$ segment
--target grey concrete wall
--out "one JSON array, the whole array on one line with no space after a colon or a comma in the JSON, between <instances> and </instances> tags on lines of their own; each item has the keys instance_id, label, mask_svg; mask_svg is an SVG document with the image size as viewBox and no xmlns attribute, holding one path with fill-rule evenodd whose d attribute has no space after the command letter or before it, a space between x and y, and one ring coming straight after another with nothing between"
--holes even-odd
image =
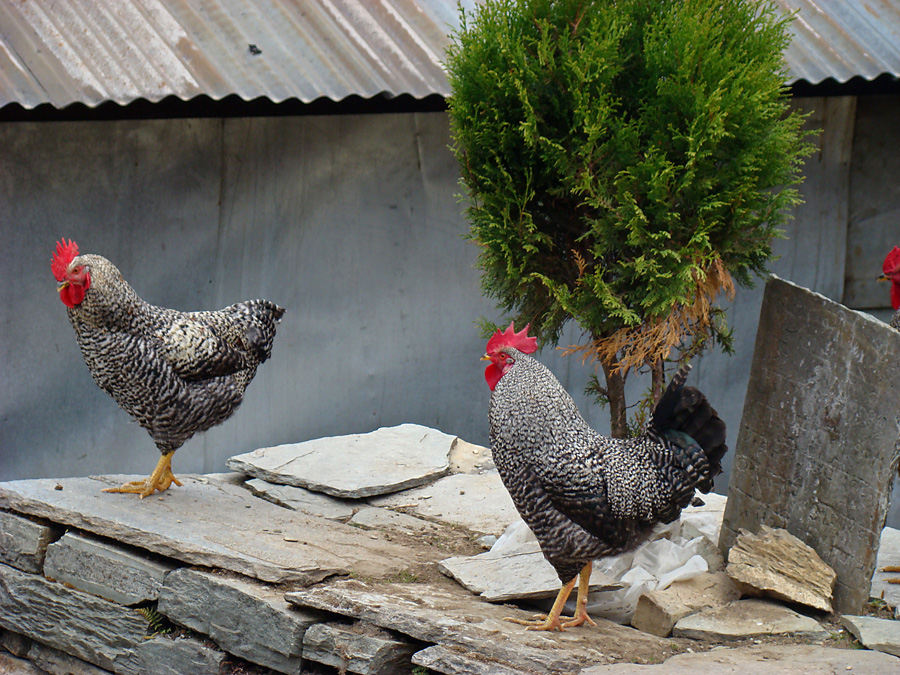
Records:
<instances>
[{"instance_id":1,"label":"grey concrete wall","mask_svg":"<svg viewBox=\"0 0 900 675\"><path fill-rule=\"evenodd\" d=\"M277 337L273 359L262 367L236 416L221 426L188 442L174 459L175 472L223 470L225 457L257 447L408 422L429 425L478 443L487 443L487 390L478 359L485 347L474 322L481 316L501 320L492 302L481 296L475 246L463 238L467 230L445 114L5 124L0 127L0 238L7 252L0 298L0 480L122 472L148 473L158 456L149 436L94 385L81 359L48 266L55 240L62 236L76 238L82 250L110 257L146 301L181 309L209 309L263 295L289 308ZM798 209L772 267L778 275L841 300L847 242L846 194L866 188L853 183L853 163L846 160L858 116L853 99L802 101L830 131L820 138L821 152L807 162L806 205ZM751 290L741 289L727 311L735 333L735 356L709 353L701 359L691 381L706 392L736 435L747 385L762 294L762 284ZM582 396L590 368L549 350L540 355L575 397L590 424L608 432L607 414ZM900 159L889 139L880 150L885 173L896 175ZM645 381L629 379L631 401L645 391ZM900 136L900 125L881 125L887 135ZM563 337L571 343L581 339L575 326ZM881 116L900 108L894 97ZM716 488L725 491L725 475Z\"/></svg>"},{"instance_id":2,"label":"grey concrete wall","mask_svg":"<svg viewBox=\"0 0 900 675\"><path fill-rule=\"evenodd\" d=\"M0 237L7 250L0 306L0 480L123 472L148 473L158 457L151 438L93 383L82 360L48 265L57 238L74 237L83 252L97 252L113 260L144 300L183 310L214 309L242 299L264 296L289 308L277 336L273 359L261 368L237 414L223 425L189 441L173 460L176 472L220 471L227 456L258 447L409 422L432 426L486 444L488 391L479 358L485 348L475 323L480 315L497 317L493 304L481 296L475 246L464 239L467 228L458 198L458 171L452 155L446 114L175 120L9 124L0 126ZM577 394L588 376L578 363L551 353L546 359ZM602 425L603 411L588 410L590 420Z\"/></svg>"}]
</instances>

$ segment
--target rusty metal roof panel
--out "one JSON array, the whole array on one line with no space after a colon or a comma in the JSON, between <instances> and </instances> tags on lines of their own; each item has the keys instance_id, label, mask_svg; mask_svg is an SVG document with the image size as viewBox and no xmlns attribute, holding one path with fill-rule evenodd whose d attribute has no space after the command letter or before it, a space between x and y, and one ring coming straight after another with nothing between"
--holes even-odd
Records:
<instances>
[{"instance_id":1,"label":"rusty metal roof panel","mask_svg":"<svg viewBox=\"0 0 900 675\"><path fill-rule=\"evenodd\" d=\"M858 76L870 80L884 74L900 77L900 0L774 0L784 12L797 12L790 28L793 39L785 54L792 80L801 79L816 84L830 77L841 83Z\"/></svg>"},{"instance_id":2,"label":"rusty metal roof panel","mask_svg":"<svg viewBox=\"0 0 900 675\"><path fill-rule=\"evenodd\" d=\"M115 0L0 0L0 107L14 101L29 109L46 101L59 108L78 101L92 107L109 99L123 105L141 97L155 102L171 94L185 100L204 94L217 100L233 93L248 101L262 96L277 102L293 97L306 102L325 96L337 101L354 94L366 98L385 93L390 95L409 94L417 98L450 92L442 62L450 28L458 23L456 0Z\"/></svg>"},{"instance_id":3,"label":"rusty metal roof panel","mask_svg":"<svg viewBox=\"0 0 900 675\"><path fill-rule=\"evenodd\" d=\"M262 97L278 102L294 97L307 103L323 96L337 101L353 94L367 99L378 94L424 96L451 93L442 64L450 30L458 24L457 0L0 0L0 107L16 101L27 109L47 102L60 109L77 101L92 107L109 100L125 105L141 97L154 102L171 95L186 100L205 94L217 100L234 93L247 101ZM784 11L800 10L791 28L795 38L786 53L791 77L816 83L830 76L842 82L856 76L872 79L884 73L900 76L900 0L775 0ZM464 0L470 10L478 0Z\"/></svg>"}]
</instances>

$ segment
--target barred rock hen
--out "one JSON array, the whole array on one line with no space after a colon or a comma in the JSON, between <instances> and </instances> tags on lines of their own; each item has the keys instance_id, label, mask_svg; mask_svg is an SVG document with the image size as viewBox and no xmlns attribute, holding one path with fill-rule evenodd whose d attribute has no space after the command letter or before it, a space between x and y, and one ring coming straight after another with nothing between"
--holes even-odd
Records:
<instances>
[{"instance_id":1,"label":"barred rock hen","mask_svg":"<svg viewBox=\"0 0 900 675\"><path fill-rule=\"evenodd\" d=\"M490 444L499 473L519 512L540 543L543 554L556 570L563 586L549 614L536 621L511 620L535 630L560 630L592 622L585 611L592 560L633 550L648 537L655 523L671 523L692 500L696 489L709 493L725 452L725 425L699 390L683 386L690 367L682 368L673 378L655 408L650 423L642 435L627 440L601 436L584 421L572 399L548 369L528 355L536 350L536 338L526 336L528 327L516 334L511 323L505 332L497 331L487 344L485 377L492 391L489 410ZM577 580L579 584L574 618L559 616Z\"/></svg>"},{"instance_id":2,"label":"barred rock hen","mask_svg":"<svg viewBox=\"0 0 900 675\"><path fill-rule=\"evenodd\" d=\"M887 255L883 263L883 272L879 280L891 281L891 292L890 290L891 303L894 310L900 310L900 247L895 246ZM900 311L896 311L889 323L894 328L900 330Z\"/></svg>"},{"instance_id":3,"label":"barred rock hen","mask_svg":"<svg viewBox=\"0 0 900 675\"><path fill-rule=\"evenodd\" d=\"M109 260L94 254L79 255L76 243L61 241L52 258L52 270L85 361L95 382L150 433L162 455L150 478L104 491L138 493L142 498L180 483L171 472L172 454L191 437L225 421L235 412L258 366L270 357L277 324L285 310L266 300L245 301L217 311L185 313L148 304L141 299Z\"/></svg>"}]
</instances>

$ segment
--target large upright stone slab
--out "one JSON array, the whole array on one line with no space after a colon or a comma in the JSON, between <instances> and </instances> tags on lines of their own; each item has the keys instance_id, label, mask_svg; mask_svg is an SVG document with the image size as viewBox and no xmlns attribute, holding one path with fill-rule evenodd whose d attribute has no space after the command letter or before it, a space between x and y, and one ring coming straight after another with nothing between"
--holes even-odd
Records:
<instances>
[{"instance_id":1,"label":"large upright stone slab","mask_svg":"<svg viewBox=\"0 0 900 675\"><path fill-rule=\"evenodd\" d=\"M858 613L866 601L900 450L900 378L893 376L900 361L900 334L883 323L774 276L767 284L759 324L750 379L729 484L729 494L719 544L723 552L731 546L741 528L756 533L762 524L787 530L813 548L836 571L835 610L842 613Z\"/></svg>"},{"instance_id":2,"label":"large upright stone slab","mask_svg":"<svg viewBox=\"0 0 900 675\"><path fill-rule=\"evenodd\" d=\"M299 443L262 448L229 458L226 463L230 468L270 482L301 487L337 497L354 499L398 491L428 483L448 473L450 469L449 456L455 437L427 427L413 424L403 424L398 426L382 428L369 433L322 438Z\"/></svg>"}]
</instances>

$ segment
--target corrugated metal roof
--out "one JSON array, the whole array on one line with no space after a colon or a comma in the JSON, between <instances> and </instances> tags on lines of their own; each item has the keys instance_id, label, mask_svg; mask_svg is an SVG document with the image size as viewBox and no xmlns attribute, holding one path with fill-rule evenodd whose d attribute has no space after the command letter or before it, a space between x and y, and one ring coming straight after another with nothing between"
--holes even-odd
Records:
<instances>
[{"instance_id":1,"label":"corrugated metal roof","mask_svg":"<svg viewBox=\"0 0 900 675\"><path fill-rule=\"evenodd\" d=\"M793 79L801 79L816 84L830 77L841 83L858 76L871 80L883 74L900 76L900 0L774 0L786 12L798 11L790 29L793 39L785 54Z\"/></svg>"},{"instance_id":2,"label":"corrugated metal roof","mask_svg":"<svg viewBox=\"0 0 900 675\"><path fill-rule=\"evenodd\" d=\"M324 96L337 101L354 94L366 98L381 94L409 94L418 98L434 94L449 95L449 84L441 66L450 28L458 22L456 0L77 0L0 0L0 107L14 101L29 109L46 101L59 108L78 101L93 107L109 99L123 105L141 97L155 102L171 94L185 100L204 94L218 100L233 93L248 101L263 96L277 102L294 97L306 103Z\"/></svg>"},{"instance_id":3,"label":"corrugated metal roof","mask_svg":"<svg viewBox=\"0 0 900 675\"><path fill-rule=\"evenodd\" d=\"M171 95L186 100L205 94L216 100L234 94L249 101L263 96L277 103L292 97L308 103L323 96L338 101L352 95L368 98L381 94L449 95L447 77L441 66L450 29L458 24L457 0L123 0L0 0L0 107L16 101L27 109L47 102L60 109L77 101L92 107L109 100L125 105L141 97L154 102ZM830 76L842 82L858 74L868 80L884 73L900 76L900 7L897 0L775 0L786 11L800 10L792 28L795 38L786 55L792 77L816 83ZM478 0L464 0L470 10Z\"/></svg>"}]
</instances>

